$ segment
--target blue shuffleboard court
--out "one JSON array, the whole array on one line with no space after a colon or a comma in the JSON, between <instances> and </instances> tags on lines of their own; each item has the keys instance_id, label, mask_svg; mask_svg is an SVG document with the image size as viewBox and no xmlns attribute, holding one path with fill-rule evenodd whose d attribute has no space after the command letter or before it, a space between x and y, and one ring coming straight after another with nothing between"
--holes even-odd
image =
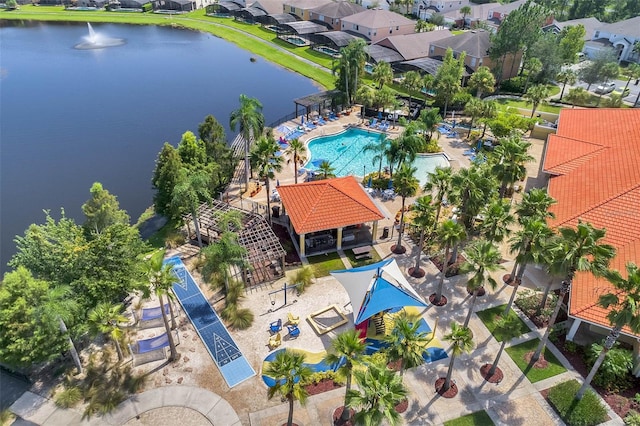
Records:
<instances>
[{"instance_id":1,"label":"blue shuffleboard court","mask_svg":"<svg viewBox=\"0 0 640 426\"><path fill-rule=\"evenodd\" d=\"M229 387L233 387L257 374L241 352L221 320L206 299L179 257L173 257L165 260L165 264L170 264L179 281L173 284L173 290L184 310L190 319Z\"/></svg>"}]
</instances>

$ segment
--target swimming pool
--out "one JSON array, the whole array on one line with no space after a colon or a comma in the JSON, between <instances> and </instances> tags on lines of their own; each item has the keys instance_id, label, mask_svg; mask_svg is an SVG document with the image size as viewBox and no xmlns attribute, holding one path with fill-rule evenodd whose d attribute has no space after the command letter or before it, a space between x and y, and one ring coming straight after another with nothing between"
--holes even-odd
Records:
<instances>
[{"instance_id":1,"label":"swimming pool","mask_svg":"<svg viewBox=\"0 0 640 426\"><path fill-rule=\"evenodd\" d=\"M292 44L299 46L303 46L307 44L307 41L304 39L299 37L293 36L288 36L284 38L285 40L286 41Z\"/></svg>"},{"instance_id":2,"label":"swimming pool","mask_svg":"<svg viewBox=\"0 0 640 426\"><path fill-rule=\"evenodd\" d=\"M314 138L307 144L310 152L310 159L304 167L310 170L318 170L322 161L328 161L334 169L335 176L341 177L350 175L362 176L379 169L372 161L377 152L371 151L364 152L364 147L370 143L377 144L381 134L363 129L351 128L343 132L333 135ZM427 180L427 174L434 171L437 166L448 167L450 163L444 154L419 154L412 164L418 169L416 175L422 186ZM383 167L387 162L383 161Z\"/></svg>"}]
</instances>

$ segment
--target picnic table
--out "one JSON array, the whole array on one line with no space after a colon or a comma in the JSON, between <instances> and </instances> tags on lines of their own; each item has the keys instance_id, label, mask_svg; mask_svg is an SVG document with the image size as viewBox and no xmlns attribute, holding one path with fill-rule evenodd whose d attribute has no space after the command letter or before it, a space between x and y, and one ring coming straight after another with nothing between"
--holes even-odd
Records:
<instances>
[{"instance_id":1,"label":"picnic table","mask_svg":"<svg viewBox=\"0 0 640 426\"><path fill-rule=\"evenodd\" d=\"M360 247L356 247L352 249L353 252L356 260L366 259L367 258L371 258L371 256L370 252L373 248L370 246L364 246Z\"/></svg>"}]
</instances>

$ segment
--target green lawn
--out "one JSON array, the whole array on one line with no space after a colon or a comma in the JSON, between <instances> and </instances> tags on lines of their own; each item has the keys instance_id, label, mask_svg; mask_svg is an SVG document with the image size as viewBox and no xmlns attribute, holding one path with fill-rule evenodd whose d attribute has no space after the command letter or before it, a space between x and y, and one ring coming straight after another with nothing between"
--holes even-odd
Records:
<instances>
[{"instance_id":1,"label":"green lawn","mask_svg":"<svg viewBox=\"0 0 640 426\"><path fill-rule=\"evenodd\" d=\"M483 410L470 414L451 420L444 422L444 426L489 426L494 425L494 423L486 412Z\"/></svg>"},{"instance_id":2,"label":"green lawn","mask_svg":"<svg viewBox=\"0 0 640 426\"><path fill-rule=\"evenodd\" d=\"M507 99L497 99L498 108L505 111L510 107L526 109L531 110L532 104L524 100L519 101ZM536 111L553 113L558 114L561 109L561 107L550 105L546 105L542 104L544 105L539 105Z\"/></svg>"},{"instance_id":3,"label":"green lawn","mask_svg":"<svg viewBox=\"0 0 640 426\"><path fill-rule=\"evenodd\" d=\"M356 260L355 255L351 249L345 249L344 252L352 266L355 268L378 262L382 259L381 258L375 249L372 249L370 253L371 257L370 259L364 259Z\"/></svg>"},{"instance_id":4,"label":"green lawn","mask_svg":"<svg viewBox=\"0 0 640 426\"><path fill-rule=\"evenodd\" d=\"M314 276L317 278L321 277L328 276L330 271L346 269L338 253L334 252L332 253L324 254L313 256L308 257L309 264L313 270Z\"/></svg>"},{"instance_id":5,"label":"green lawn","mask_svg":"<svg viewBox=\"0 0 640 426\"><path fill-rule=\"evenodd\" d=\"M493 334L496 327L495 321L497 316L502 316L504 310L507 304L477 312L477 314L489 331ZM513 310L509 310L509 317L517 318L517 322L519 331L519 336L530 331L529 327L519 317ZM497 338L496 337L497 341L503 341Z\"/></svg>"},{"instance_id":6,"label":"green lawn","mask_svg":"<svg viewBox=\"0 0 640 426\"><path fill-rule=\"evenodd\" d=\"M545 369L530 368L524 357L526 353L536 350L537 346L539 343L539 339L534 339L505 349L512 359L525 374L532 384L565 372L566 370L553 354L545 347L544 358L548 361L548 365Z\"/></svg>"}]
</instances>

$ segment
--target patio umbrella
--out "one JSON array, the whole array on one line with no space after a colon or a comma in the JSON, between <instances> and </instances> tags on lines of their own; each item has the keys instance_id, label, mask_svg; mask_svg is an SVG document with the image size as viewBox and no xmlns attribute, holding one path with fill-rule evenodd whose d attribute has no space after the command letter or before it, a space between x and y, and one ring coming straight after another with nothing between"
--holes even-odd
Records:
<instances>
[{"instance_id":1,"label":"patio umbrella","mask_svg":"<svg viewBox=\"0 0 640 426\"><path fill-rule=\"evenodd\" d=\"M301 118L301 123L303 126L304 122L304 115L302 115Z\"/></svg>"},{"instance_id":2,"label":"patio umbrella","mask_svg":"<svg viewBox=\"0 0 640 426\"><path fill-rule=\"evenodd\" d=\"M289 127L285 125L281 125L277 127L276 130L278 132L286 134L290 132L292 129Z\"/></svg>"},{"instance_id":3,"label":"patio umbrella","mask_svg":"<svg viewBox=\"0 0 640 426\"><path fill-rule=\"evenodd\" d=\"M370 188L372 187L372 177L370 176L368 180L367 187Z\"/></svg>"}]
</instances>

